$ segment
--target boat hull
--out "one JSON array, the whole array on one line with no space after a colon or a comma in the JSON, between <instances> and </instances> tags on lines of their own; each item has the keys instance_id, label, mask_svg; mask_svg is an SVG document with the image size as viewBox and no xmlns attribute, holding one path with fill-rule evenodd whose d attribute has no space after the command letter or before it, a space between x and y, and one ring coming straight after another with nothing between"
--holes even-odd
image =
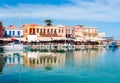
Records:
<instances>
[{"instance_id":1,"label":"boat hull","mask_svg":"<svg viewBox=\"0 0 120 83\"><path fill-rule=\"evenodd\" d=\"M16 48L18 47L3 47L3 50L8 51L13 51L18 50L16 51L23 50L25 49L22 47Z\"/></svg>"},{"instance_id":2,"label":"boat hull","mask_svg":"<svg viewBox=\"0 0 120 83\"><path fill-rule=\"evenodd\" d=\"M10 45L2 46L2 47L4 51L17 51L24 50L24 46L20 44L16 45L12 44L14 45Z\"/></svg>"}]
</instances>

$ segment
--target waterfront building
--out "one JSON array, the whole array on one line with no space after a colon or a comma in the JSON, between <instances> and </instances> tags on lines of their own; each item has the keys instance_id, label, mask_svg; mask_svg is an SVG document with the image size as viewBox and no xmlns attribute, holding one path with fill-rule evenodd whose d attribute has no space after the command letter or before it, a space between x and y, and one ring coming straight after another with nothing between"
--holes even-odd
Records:
<instances>
[{"instance_id":1,"label":"waterfront building","mask_svg":"<svg viewBox=\"0 0 120 83\"><path fill-rule=\"evenodd\" d=\"M37 37L39 41L47 41L54 40L65 39L66 37L66 35L65 26L45 26L34 24L25 24L27 25L23 25L23 27L22 27L24 31L24 36L28 41L32 41L30 39L34 36L35 37ZM31 34L32 36L32 37L30 36ZM33 41L35 41L34 39Z\"/></svg>"},{"instance_id":2,"label":"waterfront building","mask_svg":"<svg viewBox=\"0 0 120 83\"><path fill-rule=\"evenodd\" d=\"M56 40L65 39L66 37L66 35L65 26L61 26L60 25L56 26L41 26L39 29L40 33L39 31L40 35L39 33L40 39L41 42L41 39L50 40Z\"/></svg>"},{"instance_id":3,"label":"waterfront building","mask_svg":"<svg viewBox=\"0 0 120 83\"><path fill-rule=\"evenodd\" d=\"M74 32L74 27L70 26L66 26L65 29L66 29L66 33L64 34L66 34L66 38L75 38L75 32L74 34L75 30Z\"/></svg>"},{"instance_id":4,"label":"waterfront building","mask_svg":"<svg viewBox=\"0 0 120 83\"><path fill-rule=\"evenodd\" d=\"M90 27L89 27L82 25L79 25L75 26L75 36L77 39L86 40L95 40L93 39L98 38L98 28Z\"/></svg>"},{"instance_id":5,"label":"waterfront building","mask_svg":"<svg viewBox=\"0 0 120 83\"><path fill-rule=\"evenodd\" d=\"M96 28L92 27L88 27L83 25L69 26L65 26L59 25L55 26L51 25L53 26L47 26L46 24L46 26L35 24L24 24L22 28L24 32L23 33L24 37L30 42L31 41L44 41L59 40L66 40L79 39L77 40L82 41L93 40L91 41L95 40L100 36L106 36L103 34L99 34L98 28L94 27Z\"/></svg>"},{"instance_id":6,"label":"waterfront building","mask_svg":"<svg viewBox=\"0 0 120 83\"><path fill-rule=\"evenodd\" d=\"M84 26L82 25L76 25L74 31L75 31L74 34L76 39L82 39L84 37L83 32L83 30Z\"/></svg>"},{"instance_id":7,"label":"waterfront building","mask_svg":"<svg viewBox=\"0 0 120 83\"><path fill-rule=\"evenodd\" d=\"M101 39L105 38L105 33L100 33L102 32L98 33L98 38L103 38Z\"/></svg>"},{"instance_id":8,"label":"waterfront building","mask_svg":"<svg viewBox=\"0 0 120 83\"><path fill-rule=\"evenodd\" d=\"M83 36L88 40L93 40L98 37L98 28L89 27L85 27L84 29L83 27Z\"/></svg>"},{"instance_id":9,"label":"waterfront building","mask_svg":"<svg viewBox=\"0 0 120 83\"><path fill-rule=\"evenodd\" d=\"M23 32L22 28L19 28L13 25L9 25L11 26L5 28L5 37L22 37L23 36Z\"/></svg>"},{"instance_id":10,"label":"waterfront building","mask_svg":"<svg viewBox=\"0 0 120 83\"><path fill-rule=\"evenodd\" d=\"M1 21L0 22L0 37L4 37L4 27Z\"/></svg>"}]
</instances>

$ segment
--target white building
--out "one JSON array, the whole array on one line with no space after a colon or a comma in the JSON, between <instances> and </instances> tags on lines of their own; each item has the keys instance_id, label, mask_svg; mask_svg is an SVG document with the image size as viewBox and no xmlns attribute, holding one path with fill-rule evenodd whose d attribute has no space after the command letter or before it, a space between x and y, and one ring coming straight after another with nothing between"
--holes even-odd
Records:
<instances>
[{"instance_id":1,"label":"white building","mask_svg":"<svg viewBox=\"0 0 120 83\"><path fill-rule=\"evenodd\" d=\"M98 38L104 38L105 37L105 33L98 33Z\"/></svg>"},{"instance_id":2,"label":"white building","mask_svg":"<svg viewBox=\"0 0 120 83\"><path fill-rule=\"evenodd\" d=\"M23 36L23 32L22 28L19 28L13 25L8 26L10 27L5 28L5 34L3 34L7 37L19 37Z\"/></svg>"}]
</instances>

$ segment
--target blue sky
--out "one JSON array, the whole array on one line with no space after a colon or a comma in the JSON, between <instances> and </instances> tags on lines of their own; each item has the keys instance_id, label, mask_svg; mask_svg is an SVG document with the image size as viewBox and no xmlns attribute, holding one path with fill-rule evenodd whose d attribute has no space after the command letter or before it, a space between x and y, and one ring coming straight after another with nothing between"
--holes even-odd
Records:
<instances>
[{"instance_id":1,"label":"blue sky","mask_svg":"<svg viewBox=\"0 0 120 83\"><path fill-rule=\"evenodd\" d=\"M106 34L106 36L112 36L120 40L120 18L120 10L119 12L120 6L120 0L0 0L0 20L2 20L4 25L7 26L8 26L12 24L17 26L21 26L22 24L35 23L40 24L44 24L44 21L45 19L49 19L53 20L53 24L57 25L58 24L65 25L69 25L74 26L78 24L84 25L92 27L98 27L98 28L100 32L105 32Z\"/></svg>"}]
</instances>

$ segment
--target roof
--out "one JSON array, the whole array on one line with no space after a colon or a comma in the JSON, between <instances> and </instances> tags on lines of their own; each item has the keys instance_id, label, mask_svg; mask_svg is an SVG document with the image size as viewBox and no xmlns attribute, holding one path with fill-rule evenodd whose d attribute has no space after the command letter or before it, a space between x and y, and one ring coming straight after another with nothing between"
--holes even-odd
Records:
<instances>
[{"instance_id":1,"label":"roof","mask_svg":"<svg viewBox=\"0 0 120 83\"><path fill-rule=\"evenodd\" d=\"M29 26L39 26L41 25L35 24L29 24Z\"/></svg>"},{"instance_id":2,"label":"roof","mask_svg":"<svg viewBox=\"0 0 120 83\"><path fill-rule=\"evenodd\" d=\"M5 28L5 30L22 30L22 28L18 28L18 27L14 25L10 25L9 27Z\"/></svg>"},{"instance_id":3,"label":"roof","mask_svg":"<svg viewBox=\"0 0 120 83\"><path fill-rule=\"evenodd\" d=\"M26 26L41 26L38 24L24 24L23 27Z\"/></svg>"}]
</instances>

